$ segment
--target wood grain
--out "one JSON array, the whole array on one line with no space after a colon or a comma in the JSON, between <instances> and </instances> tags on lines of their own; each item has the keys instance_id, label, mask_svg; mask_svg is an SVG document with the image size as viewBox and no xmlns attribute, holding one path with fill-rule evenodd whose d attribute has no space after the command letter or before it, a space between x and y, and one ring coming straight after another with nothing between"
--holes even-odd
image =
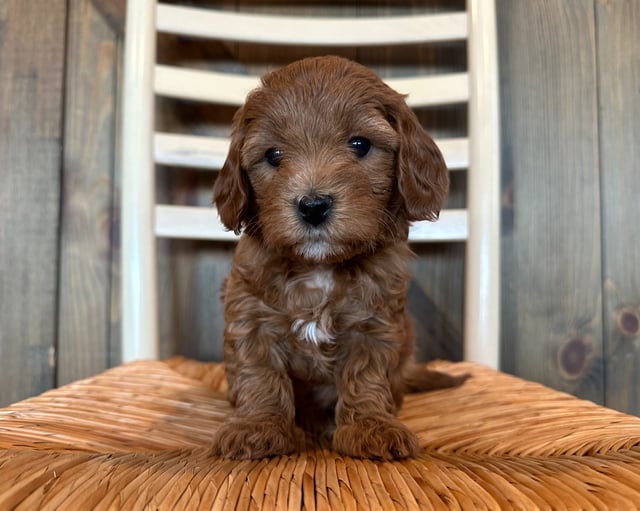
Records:
<instances>
[{"instance_id":1,"label":"wood grain","mask_svg":"<svg viewBox=\"0 0 640 511\"><path fill-rule=\"evenodd\" d=\"M608 2L596 1L598 53L599 106L600 110L600 147L602 180L603 226L604 325L606 364L606 405L634 414L640 414L640 258L638 250L640 243L640 149L640 26L640 3L632 0L613 0Z\"/></svg>"},{"instance_id":2,"label":"wood grain","mask_svg":"<svg viewBox=\"0 0 640 511\"><path fill-rule=\"evenodd\" d=\"M111 274L112 238L116 227L113 223L113 210L119 206L114 200L113 183L115 148L115 100L117 91L116 70L118 63L117 38L112 29L90 0L69 0L67 77L66 82L64 172L61 229L58 366L57 381L62 384L95 374L109 367L109 349L111 318Z\"/></svg>"},{"instance_id":3,"label":"wood grain","mask_svg":"<svg viewBox=\"0 0 640 511\"><path fill-rule=\"evenodd\" d=\"M62 124L65 36L65 0L52 0L44 4L17 0L6 0L0 9L0 153L2 184L0 188L0 325L0 406L49 389L53 385L55 368L58 230L61 166Z\"/></svg>"},{"instance_id":4,"label":"wood grain","mask_svg":"<svg viewBox=\"0 0 640 511\"><path fill-rule=\"evenodd\" d=\"M513 230L504 234L512 238L502 247L512 249L502 254L504 292L503 331L505 370L603 403L602 330L600 307L600 217L595 20L592 0L575 1L515 2L500 0L497 4L501 75L504 146L503 167L514 183Z\"/></svg>"},{"instance_id":5,"label":"wood grain","mask_svg":"<svg viewBox=\"0 0 640 511\"><path fill-rule=\"evenodd\" d=\"M113 30L119 33L123 32L126 14L126 0L91 0L91 2L102 14Z\"/></svg>"}]
</instances>

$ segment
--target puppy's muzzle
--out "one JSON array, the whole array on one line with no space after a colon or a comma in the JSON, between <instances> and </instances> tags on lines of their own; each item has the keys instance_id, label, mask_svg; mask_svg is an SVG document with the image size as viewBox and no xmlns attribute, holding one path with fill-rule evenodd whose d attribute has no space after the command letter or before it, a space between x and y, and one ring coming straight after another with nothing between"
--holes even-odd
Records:
<instances>
[{"instance_id":1,"label":"puppy's muzzle","mask_svg":"<svg viewBox=\"0 0 640 511\"><path fill-rule=\"evenodd\" d=\"M320 195L306 196L306 195L298 200L298 210L302 219L307 223L315 227L318 227L328 219L333 203L333 198L329 195Z\"/></svg>"}]
</instances>

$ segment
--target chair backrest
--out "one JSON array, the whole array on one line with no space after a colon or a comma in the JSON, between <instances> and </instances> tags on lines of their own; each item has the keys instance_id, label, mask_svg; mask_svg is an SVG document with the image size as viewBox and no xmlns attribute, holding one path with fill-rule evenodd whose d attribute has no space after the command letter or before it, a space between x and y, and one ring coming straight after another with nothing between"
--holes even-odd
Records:
<instances>
[{"instance_id":1,"label":"chair backrest","mask_svg":"<svg viewBox=\"0 0 640 511\"><path fill-rule=\"evenodd\" d=\"M494 0L467 0L467 11L457 12L383 17L321 18L247 14L158 3L154 0L128 0L125 51L122 141L122 360L158 357L155 237L231 240L236 238L221 225L215 209L155 204L155 163L220 169L228 148L228 139L156 132L154 125L154 99L156 95L238 106L242 104L248 91L257 86L260 77L160 65L156 61L156 34L160 32L237 42L255 42L267 45L305 45L362 47L467 40L468 68L466 72L390 79L386 82L396 90L408 94L408 105L416 107L466 102L468 106L468 133L466 137L436 140L451 170L468 169L466 209L445 209L436 223L418 222L411 227L410 238L413 242L466 241L464 324L464 358L497 367L499 362L499 148L497 69Z\"/></svg>"}]
</instances>

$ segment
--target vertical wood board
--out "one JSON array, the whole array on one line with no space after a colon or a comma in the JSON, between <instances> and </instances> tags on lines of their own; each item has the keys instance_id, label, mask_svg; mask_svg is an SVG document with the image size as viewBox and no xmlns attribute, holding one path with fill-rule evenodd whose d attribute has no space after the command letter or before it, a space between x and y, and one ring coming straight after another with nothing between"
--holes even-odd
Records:
<instances>
[{"instance_id":1,"label":"vertical wood board","mask_svg":"<svg viewBox=\"0 0 640 511\"><path fill-rule=\"evenodd\" d=\"M65 124L64 173L61 224L58 384L63 384L98 373L109 366L109 350L111 319L111 275L112 241L116 227L113 223L113 211L118 205L114 204L113 181L115 150L115 102L117 87L117 37L90 0L69 0L69 8Z\"/></svg>"},{"instance_id":2,"label":"vertical wood board","mask_svg":"<svg viewBox=\"0 0 640 511\"><path fill-rule=\"evenodd\" d=\"M640 251L640 112L640 2L633 0L612 0L607 2L596 2L598 54L601 174L603 216L603 316L606 362L606 404L619 410L640 415Z\"/></svg>"},{"instance_id":3,"label":"vertical wood board","mask_svg":"<svg viewBox=\"0 0 640 511\"><path fill-rule=\"evenodd\" d=\"M3 383L0 387L0 406L49 389L54 381L56 336L58 237L62 128L66 0L54 0L44 3L6 0L0 10L0 152L2 184L0 194L0 371Z\"/></svg>"},{"instance_id":4,"label":"vertical wood board","mask_svg":"<svg viewBox=\"0 0 640 511\"><path fill-rule=\"evenodd\" d=\"M503 165L514 181L514 223L510 243L502 243L513 250L503 254L503 286L516 294L504 305L508 337L503 336L506 370L599 402L603 402L602 340L600 305L600 211L596 97L597 93L595 58L596 47L593 4L591 0L576 1L516 2L501 0L497 3L502 92L503 135L509 138Z\"/></svg>"}]
</instances>

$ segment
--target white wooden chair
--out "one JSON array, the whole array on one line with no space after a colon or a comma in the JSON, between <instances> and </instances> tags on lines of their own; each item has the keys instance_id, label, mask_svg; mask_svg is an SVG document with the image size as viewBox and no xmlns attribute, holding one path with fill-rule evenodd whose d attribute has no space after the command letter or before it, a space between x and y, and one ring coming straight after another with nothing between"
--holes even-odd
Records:
<instances>
[{"instance_id":1,"label":"white wooden chair","mask_svg":"<svg viewBox=\"0 0 640 511\"><path fill-rule=\"evenodd\" d=\"M257 86L259 78L156 64L156 33L161 32L238 42L355 47L467 40L468 72L387 80L390 86L408 96L410 106L416 107L467 102L469 125L467 138L436 140L451 170L468 168L466 210L444 210L437 223L416 223L411 229L410 240L417 242L466 241L464 324L464 359L498 368L499 362L499 163L497 65L494 4L492 0L467 0L467 12L368 18L312 18L254 15L158 3L154 0L128 0L125 53L122 147L122 255L123 259L122 346L123 361L158 358L155 237L163 237L229 240L236 237L221 226L215 209L155 204L155 163L220 169L229 144L226 139L155 132L154 123L154 95L160 95L237 106L242 104L248 91Z\"/></svg>"}]
</instances>

